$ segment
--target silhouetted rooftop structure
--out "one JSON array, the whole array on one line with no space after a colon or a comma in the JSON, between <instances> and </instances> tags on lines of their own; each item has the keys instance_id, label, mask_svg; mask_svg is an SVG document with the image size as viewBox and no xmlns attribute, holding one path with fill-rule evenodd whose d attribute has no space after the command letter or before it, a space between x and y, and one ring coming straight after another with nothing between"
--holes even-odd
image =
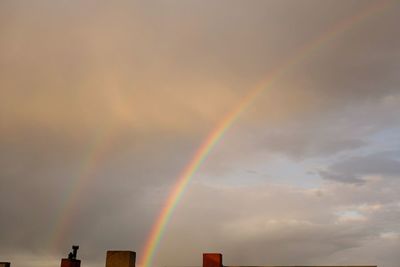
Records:
<instances>
[{"instance_id":1,"label":"silhouetted rooftop structure","mask_svg":"<svg viewBox=\"0 0 400 267\"><path fill-rule=\"evenodd\" d=\"M68 255L68 258L63 258L61 261L61 267L80 267L81 261L77 259L77 251L79 248L80 247L75 245L73 246L72 247L72 253L71 251Z\"/></svg>"},{"instance_id":2,"label":"silhouetted rooftop structure","mask_svg":"<svg viewBox=\"0 0 400 267\"><path fill-rule=\"evenodd\" d=\"M136 253L132 251L107 251L106 260L106 267L135 267Z\"/></svg>"},{"instance_id":3,"label":"silhouetted rooftop structure","mask_svg":"<svg viewBox=\"0 0 400 267\"><path fill-rule=\"evenodd\" d=\"M237 265L223 265L222 257L222 253L204 253L202 266L190 266L193 267L377 267L377 265L319 265L317 266L307 265L279 266L275 265L259 265L255 266ZM124 250L125 251L114 250L110 250L112 251L107 251L105 267L135 267L136 256L136 252ZM77 259L77 252L80 246L72 246L72 252L68 253L68 258L63 258L61 261L61 267L80 267L81 261ZM12 263L8 262L0 262L0 267L10 267Z\"/></svg>"}]
</instances>

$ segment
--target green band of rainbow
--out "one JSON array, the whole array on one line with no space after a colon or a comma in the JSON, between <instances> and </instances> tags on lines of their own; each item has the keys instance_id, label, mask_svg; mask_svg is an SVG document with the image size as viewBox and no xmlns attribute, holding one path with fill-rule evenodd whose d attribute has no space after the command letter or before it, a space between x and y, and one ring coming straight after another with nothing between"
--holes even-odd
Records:
<instances>
[{"instance_id":1,"label":"green band of rainbow","mask_svg":"<svg viewBox=\"0 0 400 267\"><path fill-rule=\"evenodd\" d=\"M207 137L179 176L152 228L143 250L143 255L139 262L140 267L152 267L153 260L161 239L162 239L164 232L173 212L193 175L204 161L211 150L235 121L258 96L271 86L294 65L298 64L320 47L333 39L338 35L342 33L371 16L387 8L390 2L375 1L372 5L369 5L353 16L338 23L331 29L310 42L299 50L293 57L286 61L269 74L268 77L246 95L238 105L222 119Z\"/></svg>"}]
</instances>

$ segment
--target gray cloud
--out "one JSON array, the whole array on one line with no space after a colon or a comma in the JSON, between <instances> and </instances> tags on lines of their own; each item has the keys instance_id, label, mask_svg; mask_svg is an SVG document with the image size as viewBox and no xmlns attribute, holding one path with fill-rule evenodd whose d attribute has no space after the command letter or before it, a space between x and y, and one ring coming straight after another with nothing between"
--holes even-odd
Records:
<instances>
[{"instance_id":1,"label":"gray cloud","mask_svg":"<svg viewBox=\"0 0 400 267\"><path fill-rule=\"evenodd\" d=\"M323 178L342 182L355 183L364 183L363 177L369 175L378 175L388 177L396 177L396 178L400 176L400 161L395 158L389 156L398 155L398 151L390 151L386 153L380 153L363 156L354 157L341 161L329 166L328 170L322 170L318 172Z\"/></svg>"},{"instance_id":2,"label":"gray cloud","mask_svg":"<svg viewBox=\"0 0 400 267\"><path fill-rule=\"evenodd\" d=\"M106 249L135 249L140 255L144 241L172 185L203 139L242 98L282 62L295 56L301 47L333 28L336 23L357 13L373 1L354 1L343 3L335 1L199 2L193 1L171 2L112 2L44 1L1 1L0 6L0 212L0 254L10 258L15 266L55 266L72 243L79 242L85 266L102 266ZM373 153L369 156L351 157L350 153L371 146L375 135L394 130L399 124L399 67L398 4L394 5L339 34L290 69L242 114L215 149L199 173L217 179L233 168L240 169L244 160L263 161L278 154L297 161L341 156L337 162L319 173L324 178L356 183L365 175L374 174L385 176L377 192L372 181L363 182L363 186L338 183L314 192L270 186L263 188L246 187L237 189L195 184L172 219L156 261L156 266L198 264L198 255L207 250L222 250L233 264L286 264L339 262L343 257L351 262L381 247L376 257L384 267L395 265L397 254L387 255L399 246L396 236L398 182L388 177L398 175L398 155ZM52 236L66 201L91 161L95 164L73 207L58 248L52 246ZM338 220L341 214L354 209L362 215ZM378 203L383 207L369 215L365 209ZM351 221L365 218L369 219L355 226ZM175 258L177 251L185 251L183 258ZM380 234L391 242L382 243Z\"/></svg>"},{"instance_id":3,"label":"gray cloud","mask_svg":"<svg viewBox=\"0 0 400 267\"><path fill-rule=\"evenodd\" d=\"M318 189L305 189L269 184L249 190L249 188L236 188L226 187L218 188L195 184L188 193L178 209L167 233L165 242L160 251L160 261L181 264L199 265L201 252L205 249L224 252L226 265L250 264L254 265L271 264L326 264L327 260L332 263L345 263L360 264L360 258L351 253L355 250L367 252L372 244L379 244L387 232L398 232L398 200L396 196L398 192L398 186L387 185L385 181L369 181L364 187L357 187L347 184L327 184ZM377 252L373 252L374 256L368 259L381 259L385 252L381 250ZM385 264L396 266L396 262L389 259ZM393 252L393 244L389 243L384 246ZM336 255L347 254L345 261ZM386 198L381 198L382 190L385 190ZM394 237L393 241L398 245L399 240ZM182 245L188 243L194 244L188 247ZM346 214L355 212L356 217ZM198 255L197 259L190 255Z\"/></svg>"}]
</instances>

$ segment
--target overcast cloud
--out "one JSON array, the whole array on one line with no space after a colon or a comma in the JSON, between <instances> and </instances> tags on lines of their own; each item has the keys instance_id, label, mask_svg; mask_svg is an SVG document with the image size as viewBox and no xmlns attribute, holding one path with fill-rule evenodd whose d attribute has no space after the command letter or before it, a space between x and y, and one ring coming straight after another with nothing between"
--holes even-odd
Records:
<instances>
[{"instance_id":1,"label":"overcast cloud","mask_svg":"<svg viewBox=\"0 0 400 267\"><path fill-rule=\"evenodd\" d=\"M11 261L13 267L57 266L73 244L79 244L82 266L96 267L104 265L106 249L135 250L140 257L151 227L177 178L209 132L254 88L282 63L296 56L303 47L319 37L334 32L335 25L379 3L375 1L121 1L5 1L0 2L0 261ZM223 252L226 265L291 265L376 264L381 267L398 267L400 242L400 140L400 66L399 3L390 1L386 7L341 31L289 69L245 110L214 148L192 179L168 225L154 261L155 267L201 265L201 253L209 251Z\"/></svg>"}]
</instances>

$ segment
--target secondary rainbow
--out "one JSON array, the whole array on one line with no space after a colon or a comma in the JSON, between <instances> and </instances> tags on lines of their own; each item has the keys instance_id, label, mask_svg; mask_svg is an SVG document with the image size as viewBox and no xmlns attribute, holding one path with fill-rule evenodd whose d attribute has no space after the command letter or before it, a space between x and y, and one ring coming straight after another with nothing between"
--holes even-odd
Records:
<instances>
[{"instance_id":1,"label":"secondary rainbow","mask_svg":"<svg viewBox=\"0 0 400 267\"><path fill-rule=\"evenodd\" d=\"M179 176L152 228L143 250L143 255L139 262L140 267L152 267L153 259L164 233L167 224L173 212L195 172L204 161L211 150L235 121L258 96L271 86L289 70L295 65L298 64L320 47L333 39L353 26L365 20L369 17L382 11L388 7L390 2L375 2L354 15L334 25L331 29L312 40L300 49L294 55L281 64L264 79L239 102L217 125L207 136L190 161Z\"/></svg>"},{"instance_id":2,"label":"secondary rainbow","mask_svg":"<svg viewBox=\"0 0 400 267\"><path fill-rule=\"evenodd\" d=\"M61 205L62 206L56 220L54 227L50 233L49 240L49 246L53 249L58 249L65 240L76 214L79 203L82 198L86 188L95 177L98 167L107 153L113 139L113 134L115 134L115 128L110 126L103 128L97 132L93 142L89 144L87 151L80 167L80 175L72 182L65 198Z\"/></svg>"}]
</instances>

